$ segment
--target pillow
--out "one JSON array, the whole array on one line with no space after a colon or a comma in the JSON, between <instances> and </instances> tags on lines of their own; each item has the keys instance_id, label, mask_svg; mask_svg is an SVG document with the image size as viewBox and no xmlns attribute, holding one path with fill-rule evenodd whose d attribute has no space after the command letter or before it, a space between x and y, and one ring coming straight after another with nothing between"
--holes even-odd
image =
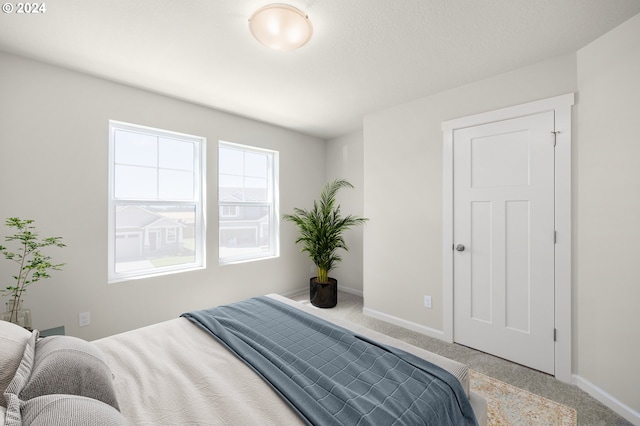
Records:
<instances>
[{"instance_id":1,"label":"pillow","mask_svg":"<svg viewBox=\"0 0 640 426\"><path fill-rule=\"evenodd\" d=\"M41 396L25 402L22 408L22 421L24 425L37 426L122 426L129 424L117 409L111 406L94 399L72 395L58 395Z\"/></svg>"},{"instance_id":2,"label":"pillow","mask_svg":"<svg viewBox=\"0 0 640 426\"><path fill-rule=\"evenodd\" d=\"M35 355L35 343L38 336L38 332L36 329L27 340L22 358L15 374L5 390L4 395L6 401L5 426L19 426L22 424L21 419L21 411L20 413L21 402L18 396L21 391L28 380L33 367Z\"/></svg>"},{"instance_id":3,"label":"pillow","mask_svg":"<svg viewBox=\"0 0 640 426\"><path fill-rule=\"evenodd\" d=\"M44 395L56 394L77 395L95 399L119 409L112 381L113 377L102 352L98 347L91 343L75 337L67 336L50 336L37 341L35 345L35 356L32 370L29 379L19 394L20 400L25 401Z\"/></svg>"},{"instance_id":4,"label":"pillow","mask_svg":"<svg viewBox=\"0 0 640 426\"><path fill-rule=\"evenodd\" d=\"M0 370L0 395L2 395L14 376L23 357L27 341L32 333L20 326L9 322L0 320L0 364L2 367ZM7 407L4 398L0 398L0 406Z\"/></svg>"}]
</instances>

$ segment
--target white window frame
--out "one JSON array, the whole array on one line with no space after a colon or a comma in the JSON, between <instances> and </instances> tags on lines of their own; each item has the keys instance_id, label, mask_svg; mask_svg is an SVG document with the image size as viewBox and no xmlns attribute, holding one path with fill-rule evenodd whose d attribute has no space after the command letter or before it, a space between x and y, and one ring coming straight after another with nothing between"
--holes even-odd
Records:
<instances>
[{"instance_id":1,"label":"white window frame","mask_svg":"<svg viewBox=\"0 0 640 426\"><path fill-rule=\"evenodd\" d=\"M205 223L206 211L206 138L202 137L112 120L109 120L109 177L108 214L108 282L113 283L201 269L206 268L206 227ZM161 199L147 200L149 199L115 198L115 133L119 130L193 142L195 149L194 153L195 163L194 198L189 200ZM124 205L182 205L195 206L195 258L194 262L148 269L123 272L116 272L116 228L116 207Z\"/></svg>"},{"instance_id":2,"label":"white window frame","mask_svg":"<svg viewBox=\"0 0 640 426\"><path fill-rule=\"evenodd\" d=\"M268 178L270 182L268 193L270 202L256 202L246 201L234 203L235 202L221 202L218 188L218 211L219 215L218 226L218 257L220 265L224 265L269 259L279 257L279 153L278 151L246 145L223 141L219 141L218 146L218 154L221 147L270 155L272 160L269 165L268 172ZM229 216L222 216L223 206L244 205L263 205L269 203L269 221L272 231L269 236L269 251L231 256L221 257L220 252L220 247L222 230L220 218ZM218 168L218 180L220 176L220 168ZM257 229L258 234L264 229Z\"/></svg>"}]
</instances>

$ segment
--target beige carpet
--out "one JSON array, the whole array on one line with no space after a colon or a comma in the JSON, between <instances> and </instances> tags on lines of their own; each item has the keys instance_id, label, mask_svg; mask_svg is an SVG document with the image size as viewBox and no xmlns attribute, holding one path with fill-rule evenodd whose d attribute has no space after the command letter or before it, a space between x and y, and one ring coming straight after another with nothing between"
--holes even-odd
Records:
<instances>
[{"instance_id":1,"label":"beige carpet","mask_svg":"<svg viewBox=\"0 0 640 426\"><path fill-rule=\"evenodd\" d=\"M488 426L498 425L505 426L533 425L575 426L577 422L577 413L574 409L498 380L474 371L470 370L470 387L488 400Z\"/></svg>"}]
</instances>

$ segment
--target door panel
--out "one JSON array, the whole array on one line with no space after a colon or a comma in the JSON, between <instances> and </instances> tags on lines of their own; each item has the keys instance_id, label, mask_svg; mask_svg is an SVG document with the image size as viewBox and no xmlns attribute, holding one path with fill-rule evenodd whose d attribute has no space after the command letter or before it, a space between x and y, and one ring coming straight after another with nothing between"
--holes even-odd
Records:
<instances>
[{"instance_id":1,"label":"door panel","mask_svg":"<svg viewBox=\"0 0 640 426\"><path fill-rule=\"evenodd\" d=\"M505 266L505 288L506 310L505 326L509 328L527 333L530 333L530 279L529 275L530 267L530 245L528 227L530 220L530 201L506 201L506 219L505 223L506 229Z\"/></svg>"},{"instance_id":2,"label":"door panel","mask_svg":"<svg viewBox=\"0 0 640 426\"><path fill-rule=\"evenodd\" d=\"M471 300L470 313L472 318L480 321L491 322L492 316L491 283L492 285L491 256L491 237L490 233L491 225L491 202L476 201L471 203L471 247L473 247L475 261L471 265L470 285L471 289Z\"/></svg>"},{"instance_id":3,"label":"door panel","mask_svg":"<svg viewBox=\"0 0 640 426\"><path fill-rule=\"evenodd\" d=\"M548 112L454 131L454 242L465 245L465 250L454 252L454 341L553 374L554 370L554 168L554 112Z\"/></svg>"},{"instance_id":4,"label":"door panel","mask_svg":"<svg viewBox=\"0 0 640 426\"><path fill-rule=\"evenodd\" d=\"M493 188L518 185L529 185L529 179L528 132L520 131L505 134L491 135L476 137L471 140L471 188ZM506 157L510 161L501 161Z\"/></svg>"}]
</instances>

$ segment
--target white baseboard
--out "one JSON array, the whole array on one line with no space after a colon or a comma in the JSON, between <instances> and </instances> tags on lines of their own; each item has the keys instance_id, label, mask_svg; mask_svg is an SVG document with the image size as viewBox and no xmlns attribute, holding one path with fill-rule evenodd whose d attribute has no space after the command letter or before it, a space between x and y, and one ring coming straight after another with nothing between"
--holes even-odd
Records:
<instances>
[{"instance_id":1,"label":"white baseboard","mask_svg":"<svg viewBox=\"0 0 640 426\"><path fill-rule=\"evenodd\" d=\"M287 291L278 293L279 294L284 297L289 297L305 292L305 291L308 292L309 290L308 286L304 287L301 287L297 289Z\"/></svg>"},{"instance_id":2,"label":"white baseboard","mask_svg":"<svg viewBox=\"0 0 640 426\"><path fill-rule=\"evenodd\" d=\"M338 286L338 290L341 291L355 295L361 297L363 297L363 290L361 289L354 289L352 288L339 285Z\"/></svg>"},{"instance_id":3,"label":"white baseboard","mask_svg":"<svg viewBox=\"0 0 640 426\"><path fill-rule=\"evenodd\" d=\"M363 308L363 314L413 331L423 334L427 336L439 339L444 341L444 334L442 331L434 329L387 314L368 308Z\"/></svg>"},{"instance_id":4,"label":"white baseboard","mask_svg":"<svg viewBox=\"0 0 640 426\"><path fill-rule=\"evenodd\" d=\"M630 422L635 425L640 426L640 413L629 407L602 389L585 379L577 375L573 375L573 383L578 387L609 408Z\"/></svg>"}]
</instances>

